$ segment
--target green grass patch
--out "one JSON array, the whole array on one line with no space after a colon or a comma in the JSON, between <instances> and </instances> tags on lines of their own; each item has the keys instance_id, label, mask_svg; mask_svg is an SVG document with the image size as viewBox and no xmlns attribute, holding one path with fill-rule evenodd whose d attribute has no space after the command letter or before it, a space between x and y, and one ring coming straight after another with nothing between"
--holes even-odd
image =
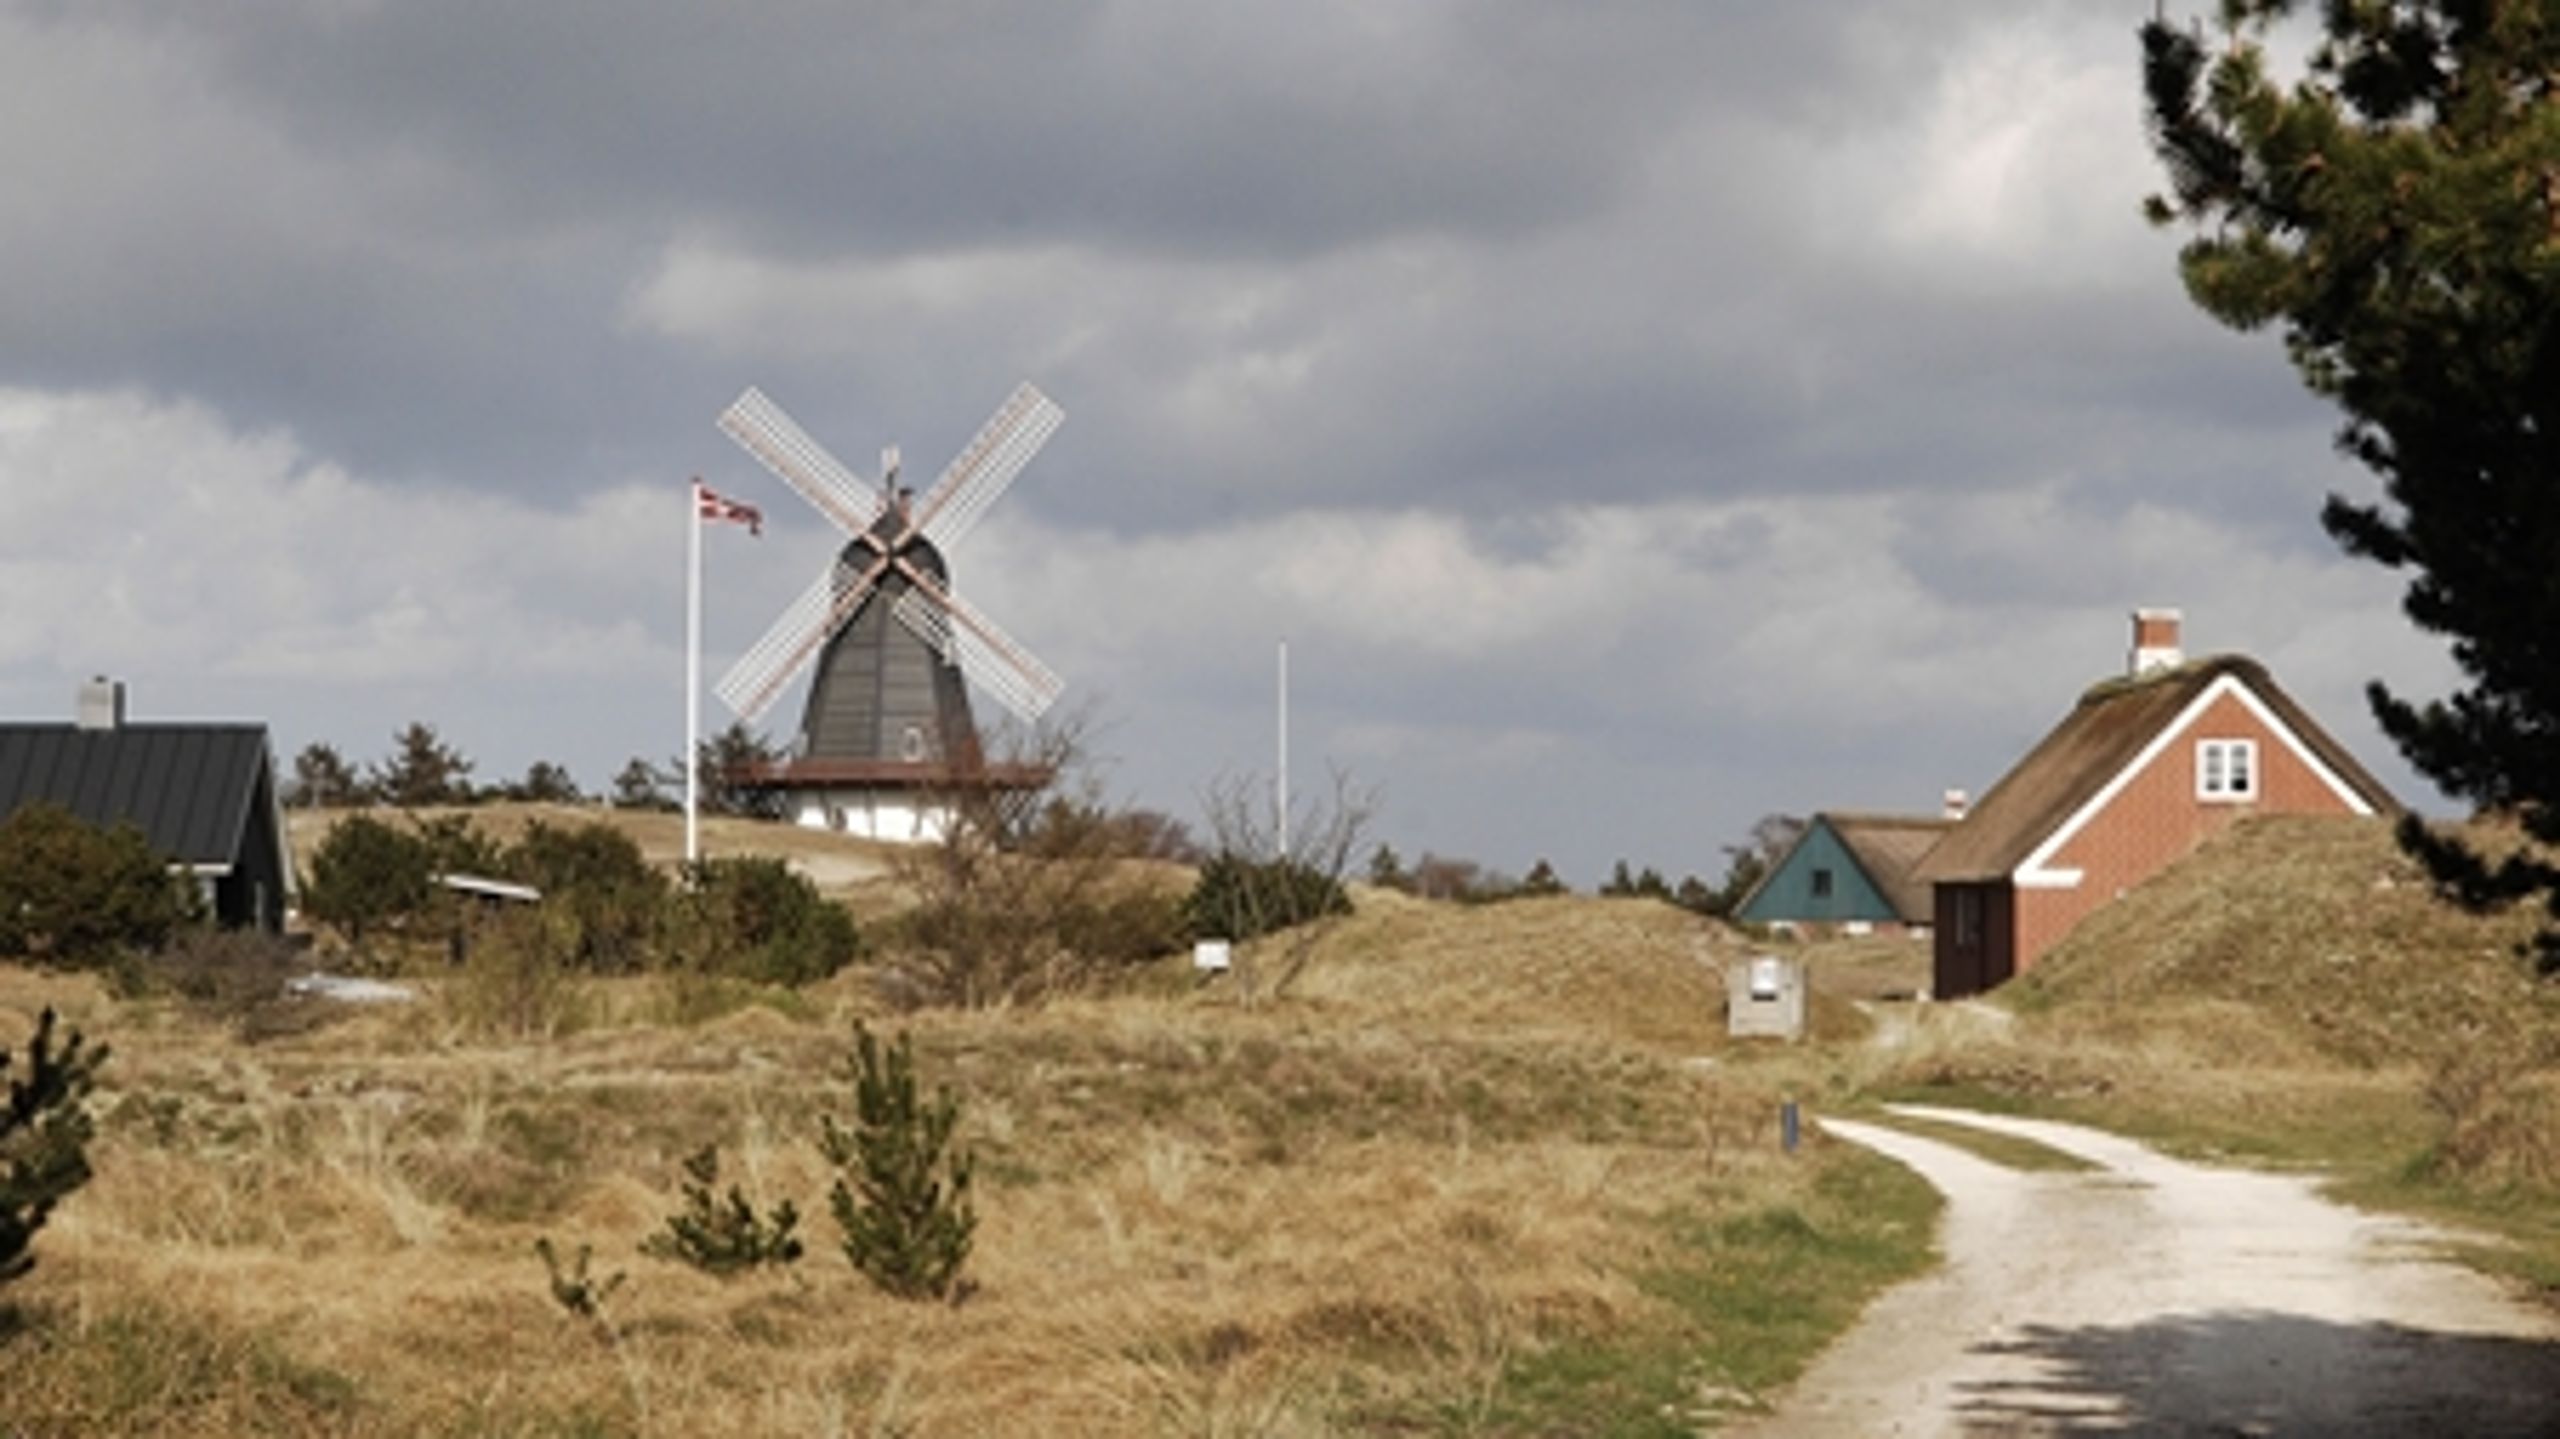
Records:
<instances>
[{"instance_id":1,"label":"green grass patch","mask_svg":"<svg viewBox=\"0 0 2560 1439\"><path fill-rule=\"evenodd\" d=\"M2041 1142L1964 1123L1876 1108L1856 1114L1858 1119L1958 1148L1986 1161L2016 1170L2031 1172L2083 1172L2102 1168L2094 1163Z\"/></svg>"},{"instance_id":2,"label":"green grass patch","mask_svg":"<svg viewBox=\"0 0 2560 1439\"><path fill-rule=\"evenodd\" d=\"M1488 1414L1450 1423L1480 1432L1550 1436L1686 1436L1719 1417L1761 1410L1886 1287L1924 1271L1934 1262L1933 1236L1942 1200L1907 1169L1861 1150L1838 1145L1807 1161L1820 1167L1795 1203L1774 1204L1733 1217L1667 1216L1661 1260L1638 1276L1644 1291L1658 1302L1650 1319L1623 1333L1568 1341L1509 1366Z\"/></svg>"}]
</instances>

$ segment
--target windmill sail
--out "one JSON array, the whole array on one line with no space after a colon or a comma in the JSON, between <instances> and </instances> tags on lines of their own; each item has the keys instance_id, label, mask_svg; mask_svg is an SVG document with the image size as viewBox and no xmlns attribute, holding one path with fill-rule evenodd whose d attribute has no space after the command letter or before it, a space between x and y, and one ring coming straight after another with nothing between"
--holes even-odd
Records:
<instances>
[{"instance_id":1,"label":"windmill sail","mask_svg":"<svg viewBox=\"0 0 2560 1439\"><path fill-rule=\"evenodd\" d=\"M883 507L883 499L806 434L787 413L752 386L718 419L719 428L775 475L787 483L849 535L869 530Z\"/></svg>"},{"instance_id":2,"label":"windmill sail","mask_svg":"<svg viewBox=\"0 0 2560 1439\"><path fill-rule=\"evenodd\" d=\"M918 505L917 529L937 548L947 555L1012 483L1063 420L1063 411L1033 386L1023 383L938 479Z\"/></svg>"}]
</instances>

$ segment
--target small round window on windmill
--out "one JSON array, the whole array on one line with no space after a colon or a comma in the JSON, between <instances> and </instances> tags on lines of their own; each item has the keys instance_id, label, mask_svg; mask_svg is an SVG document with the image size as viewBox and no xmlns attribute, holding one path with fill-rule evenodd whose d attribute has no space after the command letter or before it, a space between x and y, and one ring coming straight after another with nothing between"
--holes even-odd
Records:
<instances>
[{"instance_id":1,"label":"small round window on windmill","mask_svg":"<svg viewBox=\"0 0 2560 1439\"><path fill-rule=\"evenodd\" d=\"M920 726L909 725L904 728L901 743L902 757L909 762L921 762L926 756L925 738Z\"/></svg>"}]
</instances>

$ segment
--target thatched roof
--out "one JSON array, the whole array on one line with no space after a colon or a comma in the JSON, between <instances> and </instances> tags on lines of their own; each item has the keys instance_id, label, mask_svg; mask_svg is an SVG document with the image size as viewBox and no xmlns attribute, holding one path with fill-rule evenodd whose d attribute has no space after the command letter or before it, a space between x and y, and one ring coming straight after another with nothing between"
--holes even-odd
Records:
<instances>
[{"instance_id":1,"label":"thatched roof","mask_svg":"<svg viewBox=\"0 0 2560 1439\"><path fill-rule=\"evenodd\" d=\"M2070 714L2039 742L1922 861L1914 878L1923 883L2001 878L2010 874L2053 832L2099 793L2138 753L2214 682L2228 674L2252 691L2339 779L2380 813L2395 813L2400 807L2387 790L2275 682L2261 664L2245 656L2221 654L2132 678L2106 680L2086 691Z\"/></svg>"},{"instance_id":2,"label":"thatched roof","mask_svg":"<svg viewBox=\"0 0 2560 1439\"><path fill-rule=\"evenodd\" d=\"M1956 822L1943 817L1860 813L1826 812L1821 815L1902 920L1914 924L1929 924L1933 915L1931 888L1914 873L1920 860L1950 832Z\"/></svg>"}]
</instances>

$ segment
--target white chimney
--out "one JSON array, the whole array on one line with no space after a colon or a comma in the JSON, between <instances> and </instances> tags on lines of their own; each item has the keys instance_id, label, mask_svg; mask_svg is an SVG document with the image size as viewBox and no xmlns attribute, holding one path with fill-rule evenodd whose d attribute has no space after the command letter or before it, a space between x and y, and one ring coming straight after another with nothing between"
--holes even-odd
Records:
<instances>
[{"instance_id":1,"label":"white chimney","mask_svg":"<svg viewBox=\"0 0 2560 1439\"><path fill-rule=\"evenodd\" d=\"M122 682L98 676L80 686L77 699L76 724L80 730L102 731L122 728L125 720L125 689Z\"/></svg>"},{"instance_id":2,"label":"white chimney","mask_svg":"<svg viewBox=\"0 0 2560 1439\"><path fill-rule=\"evenodd\" d=\"M2183 662L2181 643L2182 611L2172 608L2143 608L2132 611L2133 639L2127 674L2135 679L2153 670L2175 667Z\"/></svg>"},{"instance_id":3,"label":"white chimney","mask_svg":"<svg viewBox=\"0 0 2560 1439\"><path fill-rule=\"evenodd\" d=\"M1942 793L1942 817L1950 821L1962 821L1968 812L1968 796L1965 790L1958 788L1949 788Z\"/></svg>"}]
</instances>

